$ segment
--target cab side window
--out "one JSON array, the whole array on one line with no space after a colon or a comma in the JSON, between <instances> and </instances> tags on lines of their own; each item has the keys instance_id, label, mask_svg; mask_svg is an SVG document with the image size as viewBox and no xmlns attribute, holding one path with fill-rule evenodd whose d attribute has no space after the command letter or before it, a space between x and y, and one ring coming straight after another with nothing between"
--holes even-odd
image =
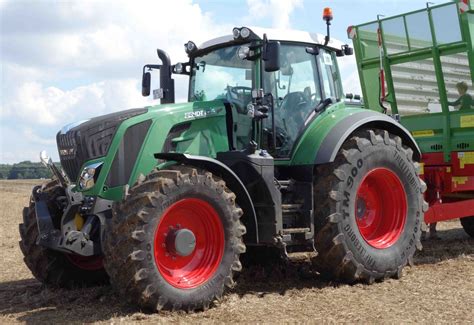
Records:
<instances>
[{"instance_id":1,"label":"cab side window","mask_svg":"<svg viewBox=\"0 0 474 325\"><path fill-rule=\"evenodd\" d=\"M280 63L281 67L279 71L270 73L264 72L264 88L266 93L271 92L274 99L277 146L273 153L275 156L280 158L289 157L294 144L308 117L321 100L321 94L319 76L317 68L316 56L307 52L305 45L292 45L282 44L280 54ZM271 117L264 122L267 130L271 129L272 122Z\"/></svg>"},{"instance_id":2,"label":"cab side window","mask_svg":"<svg viewBox=\"0 0 474 325\"><path fill-rule=\"evenodd\" d=\"M340 100L342 96L342 91L340 86L340 82L339 75L335 61L334 53L331 53L323 49L321 49L318 59L321 67L322 83L324 95L325 98L332 98L336 101Z\"/></svg>"}]
</instances>

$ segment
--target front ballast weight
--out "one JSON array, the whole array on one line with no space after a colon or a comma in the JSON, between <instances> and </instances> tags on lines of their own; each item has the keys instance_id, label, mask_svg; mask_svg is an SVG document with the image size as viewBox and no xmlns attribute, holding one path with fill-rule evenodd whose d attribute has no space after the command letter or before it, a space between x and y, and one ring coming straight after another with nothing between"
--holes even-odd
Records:
<instances>
[{"instance_id":1,"label":"front ballast weight","mask_svg":"<svg viewBox=\"0 0 474 325\"><path fill-rule=\"evenodd\" d=\"M112 205L112 201L90 196L84 196L79 192L73 192L69 185L64 191L64 195L57 198L56 204L60 206L64 209L61 215L52 215L49 210L48 205L50 198L50 194L43 191L41 187L37 187L33 190L32 197L35 203L35 212L39 235L36 243L47 248L70 254L76 254L87 257L101 255L102 251L100 239L104 230L105 218Z\"/></svg>"},{"instance_id":2,"label":"front ballast weight","mask_svg":"<svg viewBox=\"0 0 474 325\"><path fill-rule=\"evenodd\" d=\"M56 287L78 287L108 283L108 276L103 268L103 258L101 254L87 256L81 255L91 253L90 245L79 246L66 244L66 239L62 234L59 226L64 209L61 203L65 201L65 189L59 184L58 180L53 180L42 186L35 187L28 207L23 209L23 222L19 225L21 239L20 246L26 264L36 278L46 284Z\"/></svg>"}]
</instances>

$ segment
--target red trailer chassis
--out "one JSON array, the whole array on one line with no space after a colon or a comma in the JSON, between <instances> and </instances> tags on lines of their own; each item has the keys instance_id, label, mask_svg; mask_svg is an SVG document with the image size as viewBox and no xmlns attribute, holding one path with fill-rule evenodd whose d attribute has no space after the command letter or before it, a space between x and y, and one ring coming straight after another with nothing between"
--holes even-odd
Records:
<instances>
[{"instance_id":1,"label":"red trailer chassis","mask_svg":"<svg viewBox=\"0 0 474 325\"><path fill-rule=\"evenodd\" d=\"M474 216L474 151L469 151L465 152L451 152L451 162L446 163L443 158L443 153L427 153L422 155L422 167L421 174L427 185L427 189L425 197L430 206L429 210L425 214L425 223L432 223L454 219Z\"/></svg>"}]
</instances>

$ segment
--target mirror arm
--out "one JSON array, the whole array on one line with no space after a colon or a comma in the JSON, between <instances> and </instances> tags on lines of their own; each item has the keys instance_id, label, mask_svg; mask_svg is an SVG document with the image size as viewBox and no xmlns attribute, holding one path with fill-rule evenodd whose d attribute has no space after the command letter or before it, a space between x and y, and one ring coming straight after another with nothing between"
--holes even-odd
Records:
<instances>
[{"instance_id":1,"label":"mirror arm","mask_svg":"<svg viewBox=\"0 0 474 325\"><path fill-rule=\"evenodd\" d=\"M154 69L161 69L162 65L146 64L148 65L144 65L143 70L144 73L145 71L145 69L153 70Z\"/></svg>"}]
</instances>

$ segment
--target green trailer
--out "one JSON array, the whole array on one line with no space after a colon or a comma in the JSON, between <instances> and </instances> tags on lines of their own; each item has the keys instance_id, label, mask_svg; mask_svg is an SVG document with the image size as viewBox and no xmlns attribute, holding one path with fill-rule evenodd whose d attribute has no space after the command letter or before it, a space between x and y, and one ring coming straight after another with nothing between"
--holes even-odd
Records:
<instances>
[{"instance_id":1,"label":"green trailer","mask_svg":"<svg viewBox=\"0 0 474 325\"><path fill-rule=\"evenodd\" d=\"M370 109L385 112L401 122L413 135L422 151L423 175L428 187L425 197L431 206L424 218L427 223L459 218L465 229L470 235L474 235L474 160L474 103L468 95L464 95L465 103L457 103L456 99L461 95L466 85L473 96L474 72L474 3L465 0L433 6L428 6L423 9L392 17L377 20L348 28L348 35L353 41L365 106Z\"/></svg>"}]
</instances>

